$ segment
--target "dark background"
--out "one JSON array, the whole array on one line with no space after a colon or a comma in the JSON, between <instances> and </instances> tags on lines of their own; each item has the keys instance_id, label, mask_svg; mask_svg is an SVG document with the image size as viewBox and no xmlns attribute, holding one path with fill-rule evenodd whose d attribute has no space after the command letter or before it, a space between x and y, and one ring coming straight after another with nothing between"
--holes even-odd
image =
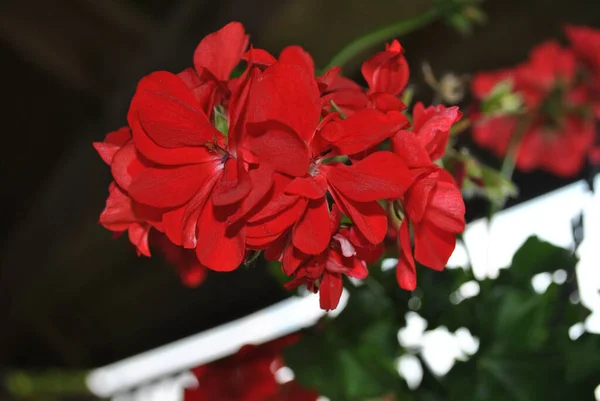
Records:
<instances>
[{"instance_id":1,"label":"dark background","mask_svg":"<svg viewBox=\"0 0 600 401\"><path fill-rule=\"evenodd\" d=\"M124 124L127 107L136 84L143 75L158 69L177 71L191 65L193 50L202 37L232 20L243 21L255 45L276 53L287 44L301 44L313 54L318 65L324 65L347 42L380 26L416 15L430 6L430 0L262 0L178 0L4 0L0 2L0 95L2 99L2 241L0 255L0 369L57 367L90 368L109 363L207 329L256 311L288 296L260 265L227 274L210 274L204 285L194 290L183 287L175 273L158 258L138 258L124 237L116 241L96 222L107 195L110 173L90 144ZM512 65L524 59L532 46L550 37L561 37L560 26L567 22L600 27L600 1L588 0L552 1L537 0L489 0L482 5L490 20L467 38L440 22L402 38L419 98L431 103L431 95L424 88L420 64L426 59L438 74L450 71L466 73ZM540 173L515 176L523 201L571 182ZM358 78L361 57L345 67L346 74ZM469 208L469 219L483 213L482 204L476 202Z\"/></svg>"}]
</instances>

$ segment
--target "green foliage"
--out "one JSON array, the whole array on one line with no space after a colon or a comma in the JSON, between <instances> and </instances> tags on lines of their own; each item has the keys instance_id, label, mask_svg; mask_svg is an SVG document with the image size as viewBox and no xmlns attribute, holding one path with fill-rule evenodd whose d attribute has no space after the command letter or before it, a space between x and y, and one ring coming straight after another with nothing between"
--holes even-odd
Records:
<instances>
[{"instance_id":1,"label":"green foliage","mask_svg":"<svg viewBox=\"0 0 600 401\"><path fill-rule=\"evenodd\" d=\"M469 270L456 269L437 272L420 267L418 271L418 289L411 294L398 289L393 272L372 268L367 283L357 288L348 286L351 291L348 305L336 319L326 318L306 334L300 343L286 351L286 360L301 383L336 401L366 400L394 392L397 400L526 401L593 400L593 391L600 381L600 336L585 334L573 342L568 335L569 327L585 318L589 312L580 304L571 303L569 299L575 288L574 274L577 258L569 251L531 236L514 256L511 266L501 271L497 279L479 281L480 292L477 296L462 300L452 297L461 285L473 279ZM418 313L427 320L429 329L445 326L451 331L465 326L480 342L479 351L466 362L458 362L445 377L437 377L426 369L420 388L410 392L395 369L395 360L406 351L398 344L397 333L403 322L409 304L419 306ZM544 293L537 293L530 283L535 274L565 270L568 278L563 285L551 284Z\"/></svg>"}]
</instances>

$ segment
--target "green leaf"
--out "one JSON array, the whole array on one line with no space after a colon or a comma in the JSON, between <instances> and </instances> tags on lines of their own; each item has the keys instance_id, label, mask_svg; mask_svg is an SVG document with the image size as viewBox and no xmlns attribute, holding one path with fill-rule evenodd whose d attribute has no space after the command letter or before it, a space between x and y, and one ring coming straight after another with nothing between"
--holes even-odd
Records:
<instances>
[{"instance_id":1,"label":"green leaf","mask_svg":"<svg viewBox=\"0 0 600 401\"><path fill-rule=\"evenodd\" d=\"M287 365L293 370L298 381L304 386L318 389L319 393L333 400L346 401L359 401L401 391L404 387L404 383L395 368L395 360L400 354L400 347L397 339L398 323L395 317L393 306L381 288L376 291L365 285L353 290L345 309L337 319L326 319L314 330L306 333L300 341L284 350L284 357Z\"/></svg>"},{"instance_id":2,"label":"green leaf","mask_svg":"<svg viewBox=\"0 0 600 401\"><path fill-rule=\"evenodd\" d=\"M528 239L515 254L513 258L510 270L517 283L530 285L531 278L538 273L547 272L553 272L560 269L566 270L568 272L574 270L578 260L572 253L572 252L541 240L537 236L533 236Z\"/></svg>"}]
</instances>

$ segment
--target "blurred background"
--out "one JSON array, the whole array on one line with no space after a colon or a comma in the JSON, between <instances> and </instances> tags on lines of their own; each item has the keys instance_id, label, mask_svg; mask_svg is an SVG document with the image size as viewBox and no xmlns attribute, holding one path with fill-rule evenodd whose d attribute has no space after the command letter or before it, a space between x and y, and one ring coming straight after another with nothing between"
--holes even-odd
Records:
<instances>
[{"instance_id":1,"label":"blurred background","mask_svg":"<svg viewBox=\"0 0 600 401\"><path fill-rule=\"evenodd\" d=\"M96 155L91 143L102 139L106 133L123 125L128 105L138 80L148 72L164 69L176 72L191 65L193 50L202 37L234 19L244 23L254 45L276 53L287 44L298 44L308 49L321 67L348 42L378 27L419 14L431 6L430 0L222 0L218 1L198 0L1 0L0 5L0 84L3 106L2 200L4 207L0 261L0 375L60 368L75 374L146 351L233 320L273 304L289 296L263 268L243 268L226 275L210 274L202 286L193 290L182 286L174 270L165 267L161 259L138 257L125 238L115 240L97 222L105 200L110 179L109 170ZM424 85L421 64L427 61L437 76L450 72L462 74L508 66L524 60L532 46L550 37L561 37L561 26L566 22L600 27L600 2L588 0L553 1L545 0L488 0L482 5L489 21L465 37L440 21L400 39L409 60L417 99L432 102L433 92ZM522 202L592 174L589 170L567 181L545 173L515 174ZM468 205L468 220L484 215L484 205L474 202ZM345 73L359 80L360 57L345 67ZM0 399L12 399L9 389L0 386ZM492 165L498 163L483 150L477 154Z\"/></svg>"}]
</instances>

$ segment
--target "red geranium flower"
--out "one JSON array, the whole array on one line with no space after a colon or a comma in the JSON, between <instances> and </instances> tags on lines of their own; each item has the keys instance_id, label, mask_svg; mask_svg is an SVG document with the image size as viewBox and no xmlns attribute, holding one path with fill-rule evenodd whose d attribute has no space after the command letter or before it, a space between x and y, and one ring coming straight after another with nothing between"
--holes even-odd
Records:
<instances>
[{"instance_id":1,"label":"red geranium flower","mask_svg":"<svg viewBox=\"0 0 600 401\"><path fill-rule=\"evenodd\" d=\"M284 365L281 355L282 348L298 340L298 335L292 335L260 345L245 345L235 354L225 358L196 368L192 370L198 381L197 388L185 390L184 401L251 401L280 400L279 396L287 393L292 387L285 389L276 381L275 372ZM304 394L309 396L315 393L304 390ZM300 398L299 400L311 400L314 398ZM299 390L301 386L293 386Z\"/></svg>"},{"instance_id":2,"label":"red geranium flower","mask_svg":"<svg viewBox=\"0 0 600 401\"><path fill-rule=\"evenodd\" d=\"M517 153L516 165L519 169L526 170L541 168L562 176L570 176L576 174L581 168L594 137L594 125L591 119L585 117L585 106L589 103L585 88L575 84L576 60L573 52L562 48L556 42L546 42L533 50L527 62L511 70L505 70L495 73L478 74L473 81L472 90L475 97L480 100L486 99L494 87L503 81L511 83L513 92L517 93L523 101L524 111L523 115L508 113L493 115L474 114L473 137L480 145L490 149L500 156L504 156L513 135L519 135L518 131L523 130Z\"/></svg>"},{"instance_id":3,"label":"red geranium flower","mask_svg":"<svg viewBox=\"0 0 600 401\"><path fill-rule=\"evenodd\" d=\"M401 205L396 203L393 207L401 210L394 210L402 220L398 235L398 243L400 255L396 271L399 286L410 291L416 289L416 271L414 259L426 266L436 270L443 270L455 247L456 235L465 230L465 207L462 195L451 175L446 171L432 163L443 155L447 144L450 130L453 124L460 120L461 114L457 107L447 108L443 106L424 108L422 104L416 104L414 112L414 132L400 130L392 140L392 150L405 160L416 180L404 195ZM410 233L411 226L414 236L414 258Z\"/></svg>"},{"instance_id":4,"label":"red geranium flower","mask_svg":"<svg viewBox=\"0 0 600 401\"><path fill-rule=\"evenodd\" d=\"M174 243L189 248L195 248L200 262L213 270L229 271L238 267L244 258L245 250L244 216L253 209L271 188L273 170L295 176L305 173L308 164L307 147L294 132L264 117L265 111L283 107L266 97L272 76L285 76L288 80L276 90L285 91L290 102L300 111L296 123L304 125L307 118L314 125L320 116L307 110L311 102L318 103L318 93L315 80L295 66L274 65L262 72L255 68L250 69L229 99L227 111L228 123L227 137L215 128L192 92L179 77L167 72L154 73L140 81L130 108L129 119L137 149L156 164L135 175L129 192L134 199L166 210L163 219L166 233ZM205 235L198 247L198 234Z\"/></svg>"},{"instance_id":5,"label":"red geranium flower","mask_svg":"<svg viewBox=\"0 0 600 401\"><path fill-rule=\"evenodd\" d=\"M325 229L328 237L328 246L320 254L314 255L307 254L298 249L290 239L290 234L283 234L265 253L266 259L281 260L283 272L295 278L286 284L286 289L290 290L304 284L311 291L315 293L319 292L320 300L320 307L325 310L335 309L339 302L343 288L342 275L358 279L363 279L369 274L365 262L372 262L378 259L383 250L381 246L377 247L364 240L354 227L340 227L341 214L334 204Z\"/></svg>"}]
</instances>

